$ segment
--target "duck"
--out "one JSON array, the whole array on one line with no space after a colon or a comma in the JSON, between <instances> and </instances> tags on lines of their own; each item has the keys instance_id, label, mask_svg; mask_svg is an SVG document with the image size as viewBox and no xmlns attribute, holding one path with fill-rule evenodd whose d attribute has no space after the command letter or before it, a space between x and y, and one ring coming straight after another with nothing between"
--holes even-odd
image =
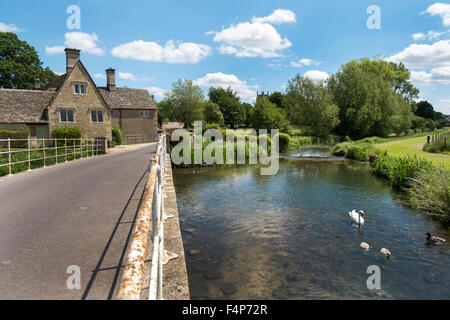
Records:
<instances>
[{"instance_id":1,"label":"duck","mask_svg":"<svg viewBox=\"0 0 450 320\"><path fill-rule=\"evenodd\" d=\"M446 240L445 239L433 236L429 233L426 233L427 238L426 240L428 244L433 244L440 245L446 242Z\"/></svg>"},{"instance_id":2,"label":"duck","mask_svg":"<svg viewBox=\"0 0 450 320\"><path fill-rule=\"evenodd\" d=\"M388 258L392 257L391 256L391 253L388 249L384 248L383 248L379 251Z\"/></svg>"},{"instance_id":3,"label":"duck","mask_svg":"<svg viewBox=\"0 0 450 320\"><path fill-rule=\"evenodd\" d=\"M368 251L370 249L370 245L364 242L362 242L360 246L363 250Z\"/></svg>"},{"instance_id":4,"label":"duck","mask_svg":"<svg viewBox=\"0 0 450 320\"><path fill-rule=\"evenodd\" d=\"M359 226L363 225L365 223L364 218L364 212L365 211L361 210L358 212L357 213L355 209L353 211L349 212L349 215L353 223L354 223Z\"/></svg>"}]
</instances>

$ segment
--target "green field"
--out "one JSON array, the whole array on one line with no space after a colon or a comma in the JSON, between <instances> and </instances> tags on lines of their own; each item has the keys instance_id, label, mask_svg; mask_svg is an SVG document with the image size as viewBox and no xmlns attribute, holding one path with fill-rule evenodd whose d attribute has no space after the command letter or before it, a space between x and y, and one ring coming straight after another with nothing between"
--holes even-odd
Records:
<instances>
[{"instance_id":1,"label":"green field","mask_svg":"<svg viewBox=\"0 0 450 320\"><path fill-rule=\"evenodd\" d=\"M427 141L427 135L423 136L415 136L408 138L403 138L395 139L392 141L384 143L376 144L374 146L379 149L383 151L387 151L389 155L393 156L398 157L404 156L408 154L413 155L424 158L431 161L436 165L441 165L450 171L450 155L440 154L436 154L423 151L423 147Z\"/></svg>"}]
</instances>

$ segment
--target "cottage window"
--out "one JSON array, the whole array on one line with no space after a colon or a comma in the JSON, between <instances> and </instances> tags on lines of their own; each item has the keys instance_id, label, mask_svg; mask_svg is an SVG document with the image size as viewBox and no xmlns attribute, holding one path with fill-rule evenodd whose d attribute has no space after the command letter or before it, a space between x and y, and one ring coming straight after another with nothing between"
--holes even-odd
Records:
<instances>
[{"instance_id":1,"label":"cottage window","mask_svg":"<svg viewBox=\"0 0 450 320\"><path fill-rule=\"evenodd\" d=\"M74 86L74 90L75 94L86 94L86 85L84 84L75 84Z\"/></svg>"},{"instance_id":2,"label":"cottage window","mask_svg":"<svg viewBox=\"0 0 450 320\"><path fill-rule=\"evenodd\" d=\"M63 122L74 122L74 117L73 110L69 109L60 109L60 121Z\"/></svg>"},{"instance_id":3,"label":"cottage window","mask_svg":"<svg viewBox=\"0 0 450 320\"><path fill-rule=\"evenodd\" d=\"M140 113L140 117L143 118L148 118L149 117L149 113L146 111L141 111Z\"/></svg>"},{"instance_id":4,"label":"cottage window","mask_svg":"<svg viewBox=\"0 0 450 320\"><path fill-rule=\"evenodd\" d=\"M91 121L95 123L102 123L103 121L103 111L97 110L92 110L91 113Z\"/></svg>"}]
</instances>

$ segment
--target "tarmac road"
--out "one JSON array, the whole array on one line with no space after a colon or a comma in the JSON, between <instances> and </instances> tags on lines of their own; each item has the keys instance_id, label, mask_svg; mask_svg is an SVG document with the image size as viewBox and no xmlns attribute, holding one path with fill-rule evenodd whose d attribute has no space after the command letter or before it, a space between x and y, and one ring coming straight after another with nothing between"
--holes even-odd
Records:
<instances>
[{"instance_id":1,"label":"tarmac road","mask_svg":"<svg viewBox=\"0 0 450 320\"><path fill-rule=\"evenodd\" d=\"M126 250L130 240L138 207L148 174L149 159L154 155L156 144L144 144L113 149L111 154L80 160L6 177L0 178L0 299L115 299L120 282L122 266L126 258ZM77 289L78 266L80 271L80 288Z\"/></svg>"}]
</instances>

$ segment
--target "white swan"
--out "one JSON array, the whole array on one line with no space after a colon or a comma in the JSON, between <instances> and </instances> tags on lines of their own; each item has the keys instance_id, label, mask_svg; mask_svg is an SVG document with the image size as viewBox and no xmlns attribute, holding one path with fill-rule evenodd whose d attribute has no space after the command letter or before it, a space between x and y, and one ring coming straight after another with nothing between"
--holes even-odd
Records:
<instances>
[{"instance_id":1,"label":"white swan","mask_svg":"<svg viewBox=\"0 0 450 320\"><path fill-rule=\"evenodd\" d=\"M364 220L364 211L362 210L360 210L358 214L355 209L353 211L349 212L349 215L353 223L359 226L363 225L365 221Z\"/></svg>"}]
</instances>

